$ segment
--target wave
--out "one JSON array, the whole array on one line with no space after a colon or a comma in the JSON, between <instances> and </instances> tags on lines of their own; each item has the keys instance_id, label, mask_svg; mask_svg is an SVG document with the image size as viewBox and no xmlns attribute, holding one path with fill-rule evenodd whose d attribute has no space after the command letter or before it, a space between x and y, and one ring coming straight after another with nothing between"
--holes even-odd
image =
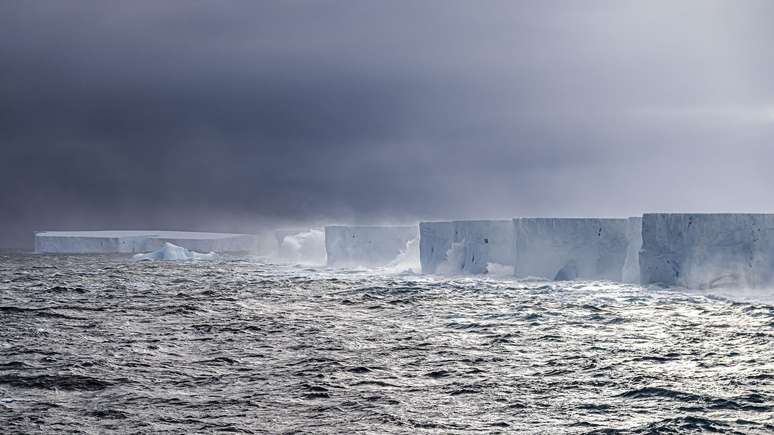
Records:
<instances>
[{"instance_id":1,"label":"wave","mask_svg":"<svg viewBox=\"0 0 774 435\"><path fill-rule=\"evenodd\" d=\"M384 268L386 272L401 273L421 273L421 268L419 242L419 238L415 238L407 242L405 248L399 253L397 257L393 260Z\"/></svg>"},{"instance_id":2,"label":"wave","mask_svg":"<svg viewBox=\"0 0 774 435\"><path fill-rule=\"evenodd\" d=\"M309 265L322 265L326 263L325 240L325 235L324 231L317 229L311 229L306 231L284 236L280 242L276 258L282 262L289 263Z\"/></svg>"}]
</instances>

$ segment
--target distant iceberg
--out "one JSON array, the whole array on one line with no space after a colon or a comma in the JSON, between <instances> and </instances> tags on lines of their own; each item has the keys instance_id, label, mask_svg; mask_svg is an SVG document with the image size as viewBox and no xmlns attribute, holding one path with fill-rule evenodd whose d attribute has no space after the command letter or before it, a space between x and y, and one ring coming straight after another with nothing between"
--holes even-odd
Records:
<instances>
[{"instance_id":1,"label":"distant iceberg","mask_svg":"<svg viewBox=\"0 0 774 435\"><path fill-rule=\"evenodd\" d=\"M166 242L161 249L149 253L135 254L132 258L137 261L171 261L194 260L213 260L217 258L217 254L213 252L205 253L207 254L195 252L168 242Z\"/></svg>"},{"instance_id":2,"label":"distant iceberg","mask_svg":"<svg viewBox=\"0 0 774 435\"><path fill-rule=\"evenodd\" d=\"M254 235L244 234L143 230L119 230L115 231L51 231L39 232L35 234L35 252L42 253L85 254L135 253L146 252L162 248L166 242L189 249L199 251L232 252L256 252L258 245L258 238Z\"/></svg>"}]
</instances>

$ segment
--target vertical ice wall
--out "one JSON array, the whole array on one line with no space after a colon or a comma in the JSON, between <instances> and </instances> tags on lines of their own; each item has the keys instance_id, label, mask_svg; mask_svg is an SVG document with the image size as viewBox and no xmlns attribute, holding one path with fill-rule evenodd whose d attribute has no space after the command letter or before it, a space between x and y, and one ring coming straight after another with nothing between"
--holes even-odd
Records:
<instances>
[{"instance_id":1,"label":"vertical ice wall","mask_svg":"<svg viewBox=\"0 0 774 435\"><path fill-rule=\"evenodd\" d=\"M325 246L327 257L327 264L331 266L384 266L389 264L406 250L409 242L418 236L417 226L325 226Z\"/></svg>"},{"instance_id":2,"label":"vertical ice wall","mask_svg":"<svg viewBox=\"0 0 774 435\"><path fill-rule=\"evenodd\" d=\"M665 285L676 285L691 288L735 287L743 286L753 288L771 286L774 282L774 215L768 214L644 214L642 230L643 243L640 259L641 278L643 284L657 283Z\"/></svg>"},{"instance_id":3,"label":"vertical ice wall","mask_svg":"<svg viewBox=\"0 0 774 435\"><path fill-rule=\"evenodd\" d=\"M455 243L462 243L462 254L459 266L460 271L467 274L479 274L486 273L490 263L500 265L512 266L514 258L513 251L513 226L511 220L481 220L477 221L455 221Z\"/></svg>"},{"instance_id":4,"label":"vertical ice wall","mask_svg":"<svg viewBox=\"0 0 774 435\"><path fill-rule=\"evenodd\" d=\"M513 263L513 226L511 220L478 220L474 221L430 222L420 223L420 255L423 273L456 274L479 274L486 273L490 265L503 265L510 267Z\"/></svg>"},{"instance_id":5,"label":"vertical ice wall","mask_svg":"<svg viewBox=\"0 0 774 435\"><path fill-rule=\"evenodd\" d=\"M642 217L631 217L627 219L626 230L627 244L627 252L623 267L622 276L622 281L628 283L640 283L639 251L642 249Z\"/></svg>"},{"instance_id":6,"label":"vertical ice wall","mask_svg":"<svg viewBox=\"0 0 774 435\"><path fill-rule=\"evenodd\" d=\"M422 222L419 224L420 240L420 260L422 273L429 274L436 273L438 266L442 264L446 260L454 238L454 222Z\"/></svg>"},{"instance_id":7,"label":"vertical ice wall","mask_svg":"<svg viewBox=\"0 0 774 435\"><path fill-rule=\"evenodd\" d=\"M627 253L627 219L567 218L521 218L513 220L514 229L515 275L519 277L539 277L557 280L585 279L621 281L623 267Z\"/></svg>"},{"instance_id":8,"label":"vertical ice wall","mask_svg":"<svg viewBox=\"0 0 774 435\"><path fill-rule=\"evenodd\" d=\"M115 231L59 231L39 232L35 234L35 251L41 253L130 253L145 252L160 249L167 242L192 250L207 252L211 251L222 252L243 252L254 251L258 245L257 236L241 234L170 231L117 230Z\"/></svg>"},{"instance_id":9,"label":"vertical ice wall","mask_svg":"<svg viewBox=\"0 0 774 435\"><path fill-rule=\"evenodd\" d=\"M211 234L207 236L201 236L196 233L180 232L166 232L148 239L145 250L155 250L163 248L167 242L192 251L203 252L255 252L258 247L258 239L256 235L234 234Z\"/></svg>"},{"instance_id":10,"label":"vertical ice wall","mask_svg":"<svg viewBox=\"0 0 774 435\"><path fill-rule=\"evenodd\" d=\"M140 252L144 250L148 244L148 238L143 236L117 235L70 235L66 233L57 233L47 232L35 234L35 252L42 253L93 253L97 254L118 253L131 253Z\"/></svg>"}]
</instances>

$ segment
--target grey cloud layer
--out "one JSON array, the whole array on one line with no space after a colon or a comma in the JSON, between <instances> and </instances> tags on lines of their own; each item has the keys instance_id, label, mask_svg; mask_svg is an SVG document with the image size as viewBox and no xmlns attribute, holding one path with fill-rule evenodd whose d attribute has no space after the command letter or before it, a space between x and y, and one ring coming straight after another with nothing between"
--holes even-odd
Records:
<instances>
[{"instance_id":1,"label":"grey cloud layer","mask_svg":"<svg viewBox=\"0 0 774 435\"><path fill-rule=\"evenodd\" d=\"M0 125L0 245L24 245L34 228L149 227L251 230L269 221L327 219L365 222L422 218L534 215L628 215L648 209L771 211L774 122L774 4L765 1L610 2L316 1L238 2L9 2L0 3Z\"/></svg>"}]
</instances>

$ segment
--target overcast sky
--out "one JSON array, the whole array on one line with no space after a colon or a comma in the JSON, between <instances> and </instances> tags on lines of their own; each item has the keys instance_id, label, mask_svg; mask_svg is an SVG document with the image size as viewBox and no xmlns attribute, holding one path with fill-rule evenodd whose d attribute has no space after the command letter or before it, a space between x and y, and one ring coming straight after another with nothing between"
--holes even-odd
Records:
<instances>
[{"instance_id":1,"label":"overcast sky","mask_svg":"<svg viewBox=\"0 0 774 435\"><path fill-rule=\"evenodd\" d=\"M30 247L34 229L144 228L254 231L263 226L304 222L383 223L423 219L534 216L627 216L649 211L774 211L774 1L687 1L364 1L35 1L0 1L0 246Z\"/></svg>"}]
</instances>

